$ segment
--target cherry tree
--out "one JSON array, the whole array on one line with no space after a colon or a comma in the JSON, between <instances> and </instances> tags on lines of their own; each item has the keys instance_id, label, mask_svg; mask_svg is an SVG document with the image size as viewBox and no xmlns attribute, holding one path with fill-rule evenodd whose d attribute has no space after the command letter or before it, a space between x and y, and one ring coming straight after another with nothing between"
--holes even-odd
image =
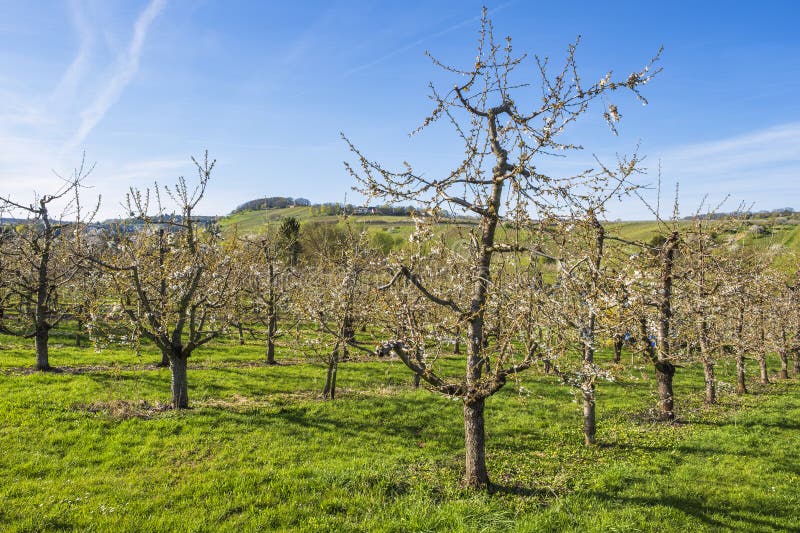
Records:
<instances>
[{"instance_id":1,"label":"cherry tree","mask_svg":"<svg viewBox=\"0 0 800 533\"><path fill-rule=\"evenodd\" d=\"M231 301L241 286L234 253L236 241L221 242L217 233L201 226L194 212L204 195L215 164L206 155L202 162L192 158L198 173L198 183L192 188L182 176L174 187L164 187L164 192L177 207L179 214L167 214L161 200L161 193L158 185L152 192L132 189L125 204L132 224L108 236L108 248L99 257L92 255L90 259L105 269L111 277L116 303L110 318L128 322L130 334L138 334L154 343L169 362L172 376L172 404L175 409L187 408L189 404L187 369L188 359L196 349L222 334L234 318ZM151 197L155 198L156 214L150 214Z\"/></svg>"},{"instance_id":2,"label":"cherry tree","mask_svg":"<svg viewBox=\"0 0 800 533\"><path fill-rule=\"evenodd\" d=\"M486 399L502 388L510 377L530 367L536 358L525 356L517 360L504 359L493 346L487 346L486 310L494 295L494 259L501 254L530 253L530 246L520 241L498 239L498 226L511 220L526 221L531 214L556 212L609 189L625 190L627 178L637 169L638 158L622 159L612 168L591 169L564 178L544 174L538 164L550 154L580 148L559 138L595 102L601 102L619 90L627 90L644 102L639 90L654 76L653 59L646 67L618 80L610 72L594 83L585 84L577 70L577 42L568 48L564 66L553 73L547 59L536 58L541 90L518 78L517 71L526 58L514 54L510 37L498 43L484 9L476 58L465 68L452 67L433 58L434 64L457 78L455 85L444 91L430 85L435 108L416 132L446 120L464 144L464 157L442 176L430 177L408 166L396 172L368 158L353 142L347 141L359 164L345 164L364 194L391 203L415 201L434 215L441 210L452 212L459 209L477 218L478 223L470 237L470 260L460 273L463 289L453 297L437 294L426 286L426 280L408 264L397 265L391 280L405 279L423 296L459 318L467 339L464 377L458 380L442 378L431 366L419 364L411 357L401 355L405 363L437 392L461 399L463 406L466 455L466 486L483 489L490 483L486 465L484 412ZM602 114L614 132L621 115L617 104L607 103ZM404 350L400 342L393 345L399 356Z\"/></svg>"},{"instance_id":3,"label":"cherry tree","mask_svg":"<svg viewBox=\"0 0 800 533\"><path fill-rule=\"evenodd\" d=\"M64 184L53 194L34 194L33 201L27 204L0 194L0 212L23 213L26 217L25 221L15 226L12 231L4 232L3 239L6 249L2 261L3 275L0 283L4 288L5 299L16 302L23 319L12 322L8 320L0 321L0 325L5 333L34 339L36 352L36 370L51 370L49 358L49 332L68 316L63 305L59 305L59 295L79 270L75 247L87 220L91 220L100 204L86 217L81 210L80 191L86 178L90 175L94 167L85 165L85 158L69 177L58 176Z\"/></svg>"}]
</instances>

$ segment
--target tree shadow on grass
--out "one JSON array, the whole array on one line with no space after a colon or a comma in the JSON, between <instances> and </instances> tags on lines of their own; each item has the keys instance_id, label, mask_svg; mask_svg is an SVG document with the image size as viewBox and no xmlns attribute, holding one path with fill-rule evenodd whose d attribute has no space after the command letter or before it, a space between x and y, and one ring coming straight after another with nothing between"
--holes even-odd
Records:
<instances>
[{"instance_id":1,"label":"tree shadow on grass","mask_svg":"<svg viewBox=\"0 0 800 533\"><path fill-rule=\"evenodd\" d=\"M741 427L750 429L753 428L772 428L796 431L800 430L800 421L786 420L776 421L754 420L736 421L696 420L691 420L686 424L694 425L716 427L722 428L725 427Z\"/></svg>"},{"instance_id":2,"label":"tree shadow on grass","mask_svg":"<svg viewBox=\"0 0 800 533\"><path fill-rule=\"evenodd\" d=\"M558 496L550 489L546 489L534 487L528 487L517 484L506 484L490 483L487 492L491 495L504 495L531 498L544 502L552 499Z\"/></svg>"},{"instance_id":3,"label":"tree shadow on grass","mask_svg":"<svg viewBox=\"0 0 800 533\"><path fill-rule=\"evenodd\" d=\"M729 530L738 528L736 522L745 522L748 526L746 530L750 531L759 530L783 530L800 531L796 528L787 529L786 523L781 523L777 519L761 516L762 508L753 506L739 510L710 509L703 503L692 499L672 496L625 496L603 492L592 492L591 495L599 499L618 503L625 506L634 505L649 507L664 506L670 507L696 519L716 530ZM724 521L713 517L712 514L723 514L731 520ZM657 530L659 524L653 524ZM790 518L791 514L784 517Z\"/></svg>"},{"instance_id":4,"label":"tree shadow on grass","mask_svg":"<svg viewBox=\"0 0 800 533\"><path fill-rule=\"evenodd\" d=\"M736 449L724 449L721 447L715 447L680 444L672 446L665 446L643 443L639 444L617 443L599 443L600 448L636 451L642 451L652 455L663 454L668 454L676 452L682 455L698 455L704 457L709 457L723 455L741 456L744 452ZM767 459L771 459L772 455L761 451L748 448L746 454L750 457L757 457Z\"/></svg>"}]
</instances>

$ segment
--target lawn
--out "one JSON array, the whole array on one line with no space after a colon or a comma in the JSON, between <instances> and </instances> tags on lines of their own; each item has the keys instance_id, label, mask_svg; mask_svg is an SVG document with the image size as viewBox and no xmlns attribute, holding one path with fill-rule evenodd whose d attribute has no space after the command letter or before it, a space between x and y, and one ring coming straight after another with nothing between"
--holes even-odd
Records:
<instances>
[{"instance_id":1,"label":"lawn","mask_svg":"<svg viewBox=\"0 0 800 533\"><path fill-rule=\"evenodd\" d=\"M731 529L745 531L800 530L800 393L795 379L766 386L750 383L752 394L741 398L723 384L717 408L702 407L702 372L694 367L680 368L676 380L679 424L654 424L647 415L654 402L652 369L627 355L614 383L600 384L598 400L598 447L583 447L579 406L568 388L535 370L488 401L487 408L488 463L493 486L491 495L462 489L463 450L460 402L412 389L410 373L396 360L343 363L339 371L340 397L330 403L319 400L325 369L319 364L283 353L285 365L265 367L262 347L224 342L199 352L190 362L190 411L176 412L165 408L169 395L169 370L152 366L160 357L148 348L141 358L129 350L73 349L68 336L55 339L50 360L61 372L35 373L20 369L33 364L32 349L7 336L0 339L0 528L6 532L69 529L108 531L217 531L268 530L333 531L687 531ZM733 382L733 367L721 364L718 372L723 382Z\"/></svg>"}]
</instances>

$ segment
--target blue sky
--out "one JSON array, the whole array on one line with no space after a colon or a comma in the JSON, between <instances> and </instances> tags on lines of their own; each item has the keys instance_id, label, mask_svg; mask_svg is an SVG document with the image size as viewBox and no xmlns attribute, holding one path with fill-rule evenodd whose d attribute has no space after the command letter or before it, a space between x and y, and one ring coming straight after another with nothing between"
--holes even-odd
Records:
<instances>
[{"instance_id":1,"label":"blue sky","mask_svg":"<svg viewBox=\"0 0 800 533\"><path fill-rule=\"evenodd\" d=\"M444 123L410 140L408 136L430 110L427 82L450 87L454 81L434 68L424 54L425 49L452 64L469 65L474 59L481 2L265 2L178 0L122 1L0 1L0 191L23 201L59 185L50 169L66 173L78 163L82 152L98 164L88 182L103 199L101 218L119 215L127 187L173 182L177 176L193 172L189 157L208 149L219 165L201 212L219 215L250 199L262 196L300 196L316 201L360 201L341 162L350 156L338 133L343 132L371 157L393 166L406 160L430 176L447 171L460 155L460 145ZM567 172L589 162L593 153L604 159L632 151L637 142L651 172L639 181L654 184L659 159L668 196L679 180L683 213L690 213L707 193L713 202L731 194L731 210L742 200L758 209L800 206L800 71L800 9L795 2L572 2L562 9L557 2L487 2L498 35L512 35L516 50L559 58L579 33L583 35L577 58L585 80L599 79L609 68L622 75L639 68L664 44L663 73L644 89L650 104L644 107L628 97L614 98L623 116L619 137L610 134L597 107L570 134L587 149L569 160L541 163L554 171ZM609 218L647 218L647 210L633 200L610 208Z\"/></svg>"}]
</instances>

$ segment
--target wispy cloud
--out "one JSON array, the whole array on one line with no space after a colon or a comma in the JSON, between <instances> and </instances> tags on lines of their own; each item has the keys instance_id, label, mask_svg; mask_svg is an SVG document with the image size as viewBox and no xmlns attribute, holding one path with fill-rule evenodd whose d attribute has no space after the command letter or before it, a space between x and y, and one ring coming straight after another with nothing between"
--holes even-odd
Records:
<instances>
[{"instance_id":1,"label":"wispy cloud","mask_svg":"<svg viewBox=\"0 0 800 533\"><path fill-rule=\"evenodd\" d=\"M50 105L68 101L73 98L80 83L90 66L91 52L95 38L94 33L87 19L84 11L76 0L71 0L70 5L70 12L74 28L76 29L80 43L77 54L64 73L54 89L50 97Z\"/></svg>"},{"instance_id":2,"label":"wispy cloud","mask_svg":"<svg viewBox=\"0 0 800 533\"><path fill-rule=\"evenodd\" d=\"M398 55L416 47L430 40L446 35L473 23L481 19L479 15L464 20L441 30L425 36L401 46L381 56L345 71L340 76L344 78L382 63ZM489 15L508 6L513 2L507 2L496 7L489 11Z\"/></svg>"},{"instance_id":3,"label":"wispy cloud","mask_svg":"<svg viewBox=\"0 0 800 533\"><path fill-rule=\"evenodd\" d=\"M650 154L651 167L660 158L666 188L680 183L681 203L689 209L696 207L706 194L714 203L730 194L732 207L739 202L755 203L756 208L771 208L800 205L800 189L796 186L800 179L800 121L775 126L728 138L673 147ZM655 168L650 171L650 180L655 181Z\"/></svg>"},{"instance_id":4,"label":"wispy cloud","mask_svg":"<svg viewBox=\"0 0 800 533\"><path fill-rule=\"evenodd\" d=\"M124 89L132 80L138 71L142 50L150 27L164 7L166 0L152 0L134 23L133 36L126 50L118 59L116 70L108 81L92 102L81 114L81 122L79 128L62 149L62 153L73 151L80 146L92 130L103 118L107 112L119 99ZM81 60L80 52L76 61Z\"/></svg>"},{"instance_id":5,"label":"wispy cloud","mask_svg":"<svg viewBox=\"0 0 800 533\"><path fill-rule=\"evenodd\" d=\"M0 165L0 188L4 194L26 201L34 191L48 192L61 185L53 170L67 175L79 156L79 147L112 106L119 100L126 87L136 76L144 46L151 26L164 8L165 0L151 0L134 22L132 35L124 48L113 61L108 79L92 92L91 80L105 68L94 60L104 55L99 31L93 24L84 4L77 0L72 0L68 10L77 41L76 51L55 84L38 93L30 91L28 87L7 82L0 86ZM98 186L88 195L101 194L107 200L102 207L101 216L109 216L117 211L116 200L123 195L129 185L148 186L155 180L174 179L187 165L187 160L162 154L136 161L117 160L113 154L105 154L89 180ZM89 157L97 157L96 150L91 150ZM87 100L82 100L81 95L88 95Z\"/></svg>"},{"instance_id":6,"label":"wispy cloud","mask_svg":"<svg viewBox=\"0 0 800 533\"><path fill-rule=\"evenodd\" d=\"M707 183L713 181L720 182L744 172L768 170L780 165L792 165L795 169L800 170L800 122L781 125L726 139L688 145L666 150L661 157L671 170L682 175L694 177L703 176Z\"/></svg>"}]
</instances>

